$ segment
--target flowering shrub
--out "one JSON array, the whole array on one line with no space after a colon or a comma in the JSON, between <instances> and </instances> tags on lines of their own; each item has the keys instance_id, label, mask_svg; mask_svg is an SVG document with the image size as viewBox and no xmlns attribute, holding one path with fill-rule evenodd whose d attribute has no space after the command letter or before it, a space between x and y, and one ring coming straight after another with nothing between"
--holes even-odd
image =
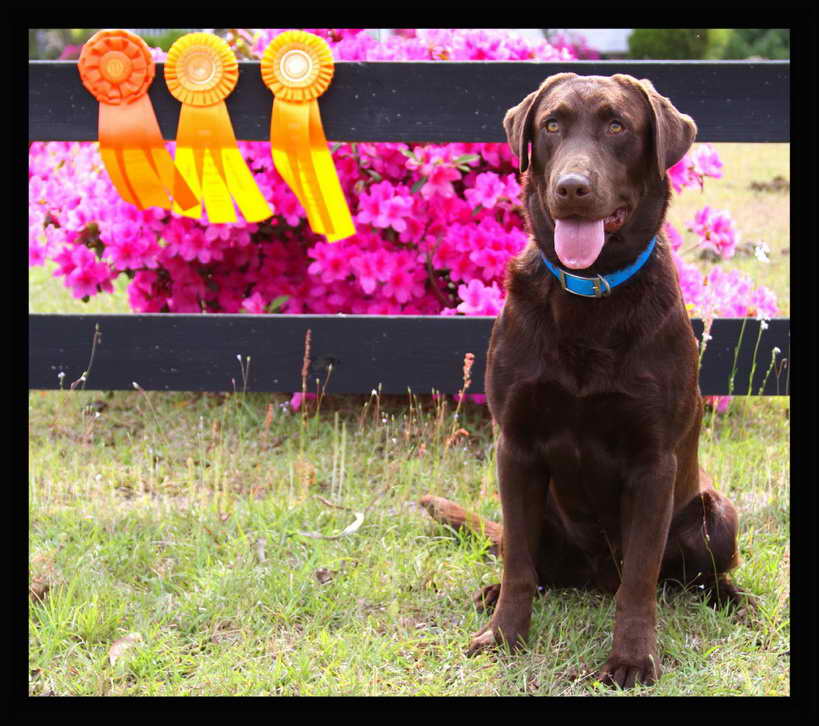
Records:
<instances>
[{"instance_id":1,"label":"flowering shrub","mask_svg":"<svg viewBox=\"0 0 819 726\"><path fill-rule=\"evenodd\" d=\"M275 215L263 223L212 224L175 215L158 208L141 211L121 200L108 178L94 143L32 143L29 156L29 264L42 265L49 258L75 297L85 300L100 292L112 292L112 279L124 273L130 278L128 294L131 307L138 312L200 312L496 315L504 301L503 279L506 262L526 245L515 159L506 143L450 144L357 143L332 145L333 157L358 233L331 245L310 230L302 207L273 166L268 142L239 142L239 147ZM503 30L402 30L380 41L361 29L307 29L327 40L337 60L569 60L594 53L564 38L534 43ZM737 273L714 268L706 278L683 258L681 234L666 224L686 301L692 313L710 319L716 316L771 316L777 311L774 296ZM733 255L737 238L729 214L704 208L689 225L703 247L726 259ZM720 158L707 144L692 151L668 172L675 192L721 174ZM227 38L239 57L258 58L279 30L232 30ZM165 58L161 50L152 49L156 60Z\"/></svg>"},{"instance_id":2,"label":"flowering shrub","mask_svg":"<svg viewBox=\"0 0 819 726\"><path fill-rule=\"evenodd\" d=\"M669 222L663 226L671 247L678 273L684 300L692 314L709 321L716 317L746 317L771 318L778 310L775 295L763 286L755 287L751 279L735 270L725 271L719 266L714 267L704 276L697 267L683 259L686 253L708 251L720 259L730 259L735 253L740 238L728 211L716 211L707 206L696 213L688 225L688 230L695 233L698 239L696 245L688 250L682 251L683 238ZM672 187L678 192L688 186L703 186L705 176L719 179L722 175L722 164L716 152L708 145L699 145L668 171ZM766 261L766 257L757 255L761 261Z\"/></svg>"},{"instance_id":3,"label":"flowering shrub","mask_svg":"<svg viewBox=\"0 0 819 726\"><path fill-rule=\"evenodd\" d=\"M682 256L688 251L707 251L718 259L729 259L734 256L739 237L729 213L725 211L716 211L707 206L696 213L687 228L698 236L697 244L690 250L682 251L683 238L673 226L667 222L663 227L671 246L684 300L690 312L702 318L705 325L703 347L708 343L711 323L715 317L755 317L763 319L773 317L778 309L775 294L764 286L755 287L751 279L737 270L727 271L716 265L704 276L694 264L686 262ZM715 151L709 145L699 145L668 171L673 190L678 192L688 186L698 186L702 189L705 177L721 178L723 165ZM705 402L718 413L726 412L731 396L706 396ZM763 250L757 250L757 258L763 262L768 262Z\"/></svg>"}]
</instances>

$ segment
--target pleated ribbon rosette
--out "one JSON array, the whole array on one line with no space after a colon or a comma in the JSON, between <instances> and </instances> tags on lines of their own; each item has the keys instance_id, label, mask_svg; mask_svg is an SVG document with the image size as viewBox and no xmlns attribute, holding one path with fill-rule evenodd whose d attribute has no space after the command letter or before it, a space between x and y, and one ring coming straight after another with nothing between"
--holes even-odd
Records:
<instances>
[{"instance_id":1,"label":"pleated ribbon rosette","mask_svg":"<svg viewBox=\"0 0 819 726\"><path fill-rule=\"evenodd\" d=\"M101 157L112 182L122 198L142 210L153 206L171 210L173 199L181 210L197 207L198 201L185 181L176 177L173 161L165 146L150 98L147 93L155 75L155 65L148 46L139 36L124 30L101 30L90 38L83 47L77 67L84 86L99 102L99 141Z\"/></svg>"},{"instance_id":2,"label":"pleated ribbon rosette","mask_svg":"<svg viewBox=\"0 0 819 726\"><path fill-rule=\"evenodd\" d=\"M352 235L356 232L323 131L317 99L329 86L334 73L334 62L329 46L321 37L302 31L286 31L275 38L266 48L261 61L262 80L274 95L271 123L271 151L275 167L305 209L311 229L333 242Z\"/></svg>"},{"instance_id":3,"label":"pleated ribbon rosette","mask_svg":"<svg viewBox=\"0 0 819 726\"><path fill-rule=\"evenodd\" d=\"M165 80L170 93L182 103L177 131L175 160L177 172L191 187L199 200L203 201L210 223L236 222L237 217L233 199L248 222L259 222L272 216L273 212L265 200L239 150L224 99L232 92L238 80L238 61L228 45L222 38L206 33L191 33L180 38L171 46L165 64ZM198 204L191 212L174 209L188 216L200 217L202 209Z\"/></svg>"}]
</instances>

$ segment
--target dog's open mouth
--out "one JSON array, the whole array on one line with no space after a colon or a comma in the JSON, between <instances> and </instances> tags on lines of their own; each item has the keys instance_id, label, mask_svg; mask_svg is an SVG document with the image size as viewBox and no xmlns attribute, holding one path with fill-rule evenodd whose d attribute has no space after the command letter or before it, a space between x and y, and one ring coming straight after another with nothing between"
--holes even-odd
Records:
<instances>
[{"instance_id":1,"label":"dog's open mouth","mask_svg":"<svg viewBox=\"0 0 819 726\"><path fill-rule=\"evenodd\" d=\"M609 233L618 231L624 224L628 215L628 208L624 206L617 209L610 215L604 218L604 230Z\"/></svg>"},{"instance_id":2,"label":"dog's open mouth","mask_svg":"<svg viewBox=\"0 0 819 726\"><path fill-rule=\"evenodd\" d=\"M627 207L620 207L611 214L604 218L595 220L574 216L554 220L555 228L554 238L555 244L555 251L562 264L571 269L583 269L592 265L599 256L605 242L605 234L618 231L625 223L628 213Z\"/></svg>"}]
</instances>

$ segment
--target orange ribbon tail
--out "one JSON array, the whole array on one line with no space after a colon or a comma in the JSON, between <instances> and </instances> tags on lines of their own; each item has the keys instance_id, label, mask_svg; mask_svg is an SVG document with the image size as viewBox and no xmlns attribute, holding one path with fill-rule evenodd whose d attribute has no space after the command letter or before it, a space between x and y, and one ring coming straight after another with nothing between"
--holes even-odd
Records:
<instances>
[{"instance_id":1,"label":"orange ribbon tail","mask_svg":"<svg viewBox=\"0 0 819 726\"><path fill-rule=\"evenodd\" d=\"M154 63L147 45L140 37L123 30L103 30L94 35L84 46L78 66L83 83L100 103L99 118L99 141L102 160L117 191L124 200L142 209L155 206L170 210L172 198L182 209L189 209L197 204L197 200L189 186L175 178L173 161L165 146L147 91L154 77Z\"/></svg>"}]
</instances>

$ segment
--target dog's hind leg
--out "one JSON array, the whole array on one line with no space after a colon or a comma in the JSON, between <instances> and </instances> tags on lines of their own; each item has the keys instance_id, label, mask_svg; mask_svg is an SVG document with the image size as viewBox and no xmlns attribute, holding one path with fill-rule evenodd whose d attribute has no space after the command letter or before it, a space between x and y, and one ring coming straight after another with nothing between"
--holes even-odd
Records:
<instances>
[{"instance_id":1,"label":"dog's hind leg","mask_svg":"<svg viewBox=\"0 0 819 726\"><path fill-rule=\"evenodd\" d=\"M673 518L662 565L661 578L678 582L686 589L701 590L713 607L748 605L749 602L727 574L740 563L736 543L738 519L734 506L726 497L709 486L700 492Z\"/></svg>"}]
</instances>

